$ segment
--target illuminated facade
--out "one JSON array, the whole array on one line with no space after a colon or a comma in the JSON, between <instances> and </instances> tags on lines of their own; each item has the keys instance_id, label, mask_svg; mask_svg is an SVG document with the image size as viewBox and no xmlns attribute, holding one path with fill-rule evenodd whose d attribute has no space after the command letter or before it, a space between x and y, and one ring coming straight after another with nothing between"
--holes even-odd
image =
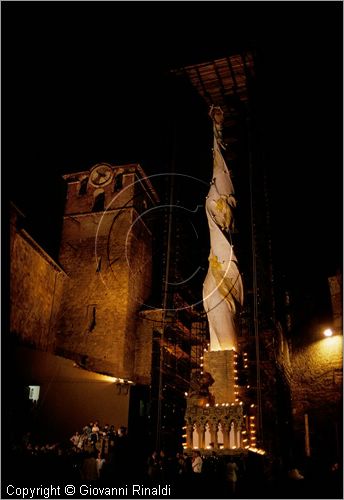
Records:
<instances>
[{"instance_id":1,"label":"illuminated facade","mask_svg":"<svg viewBox=\"0 0 344 500\"><path fill-rule=\"evenodd\" d=\"M151 364L152 340L144 343L138 338L139 312L151 293L152 265L151 232L141 214L155 204L159 198L139 165L112 166L107 164L97 164L90 170L66 175L67 193L59 257L59 263L55 262L22 227L22 215L14 208L11 222L11 312L10 319L9 358L18 368L15 376L11 381L17 394L25 393L24 389L33 386L40 389L40 395L35 404L35 426L40 428L41 434L64 438L90 421L97 420L118 426L127 425L130 419L130 400L132 387L145 379L146 363ZM10 407L18 409L21 403L9 392Z\"/></svg>"}]
</instances>

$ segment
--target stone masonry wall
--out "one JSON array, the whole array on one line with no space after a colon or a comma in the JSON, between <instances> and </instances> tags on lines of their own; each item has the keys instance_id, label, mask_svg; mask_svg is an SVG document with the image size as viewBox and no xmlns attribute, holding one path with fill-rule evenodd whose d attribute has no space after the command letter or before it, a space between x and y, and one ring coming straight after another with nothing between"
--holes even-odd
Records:
<instances>
[{"instance_id":1,"label":"stone masonry wall","mask_svg":"<svg viewBox=\"0 0 344 500\"><path fill-rule=\"evenodd\" d=\"M135 172L130 166L123 175L123 185L121 191L114 193L113 183L104 187L105 195L105 206L109 209L104 212L92 212L92 204L94 189L89 185L86 194L79 195L80 184L73 179L69 181L59 260L70 278L66 284L60 314L58 337L58 353L75 360L88 369L127 379L135 378L134 370L136 333L138 312L150 295L152 259L150 231L140 219L136 210ZM143 204L141 192L139 205Z\"/></svg>"},{"instance_id":2,"label":"stone masonry wall","mask_svg":"<svg viewBox=\"0 0 344 500\"><path fill-rule=\"evenodd\" d=\"M156 202L157 198L153 189L139 165L130 164L122 166L107 166L113 170L111 182L99 188L95 187L89 179L90 171L81 172L64 176L68 184L59 260L70 278L64 289L63 301L61 306L58 333L58 353L75 360L85 368L118 377L132 380L135 376L134 370L135 360L135 347L138 312L150 295L152 262L151 247L151 234L145 223L140 220L139 213ZM96 197L101 191L104 195L104 212L99 205L93 212Z\"/></svg>"},{"instance_id":3,"label":"stone masonry wall","mask_svg":"<svg viewBox=\"0 0 344 500\"><path fill-rule=\"evenodd\" d=\"M126 330L128 307L128 283L129 273L126 257L126 235L131 219L129 210L121 213L108 213L103 219L101 213L83 215L78 221L80 229L73 234L71 227L75 225L75 220L71 218L65 219L60 255L60 261L70 278L65 288L60 314L60 322L58 336L60 353L75 359L89 369L111 374L118 377L130 378L132 359L125 359Z\"/></svg>"},{"instance_id":4,"label":"stone masonry wall","mask_svg":"<svg viewBox=\"0 0 344 500\"><path fill-rule=\"evenodd\" d=\"M312 451L319 450L334 449L335 445L336 433L335 424L339 422L342 405L342 364L343 360L342 351L342 336L336 336L319 340L307 345L300 347L293 352L292 361L292 400L294 428L299 449L304 448L305 422L305 414L308 414L310 437L310 443Z\"/></svg>"},{"instance_id":5,"label":"stone masonry wall","mask_svg":"<svg viewBox=\"0 0 344 500\"><path fill-rule=\"evenodd\" d=\"M342 275L338 273L337 275L329 278L328 279L330 291L333 317L333 326L337 333L341 333L343 328L342 321L343 314L342 313L343 306L342 293Z\"/></svg>"},{"instance_id":6,"label":"stone masonry wall","mask_svg":"<svg viewBox=\"0 0 344 500\"><path fill-rule=\"evenodd\" d=\"M136 211L131 212L133 222L136 221L132 226L127 240L129 265L128 270L128 303L126 332L125 359L132 359L131 370L134 371L135 356L137 352L135 345L138 337L137 332L138 322L139 318L138 313L146 304L151 294L152 268L151 234L145 224L138 219ZM137 377L136 372L134 377Z\"/></svg>"},{"instance_id":7,"label":"stone masonry wall","mask_svg":"<svg viewBox=\"0 0 344 500\"><path fill-rule=\"evenodd\" d=\"M18 335L23 342L45 351L53 351L55 346L55 337L58 311L60 306L63 284L66 278L62 270L54 262L24 230L17 231L13 230L11 234L10 290L10 328L11 332Z\"/></svg>"}]
</instances>

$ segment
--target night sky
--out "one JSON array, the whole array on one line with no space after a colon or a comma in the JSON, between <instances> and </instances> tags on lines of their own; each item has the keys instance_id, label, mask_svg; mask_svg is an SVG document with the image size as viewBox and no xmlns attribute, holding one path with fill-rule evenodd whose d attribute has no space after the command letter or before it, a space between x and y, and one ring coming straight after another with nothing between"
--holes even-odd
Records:
<instances>
[{"instance_id":1,"label":"night sky","mask_svg":"<svg viewBox=\"0 0 344 500\"><path fill-rule=\"evenodd\" d=\"M148 175L169 171L171 167L171 147L172 116L177 112L179 151L174 167L177 172L198 172L201 178L207 179L211 166L209 127L206 108L190 90L168 76L169 70L246 50L255 51L259 65L258 101L264 112L260 118L261 153L270 175L275 248L302 308L304 304L311 302L314 311L326 314L326 278L342 267L342 2L2 2L2 104L3 108L2 169L3 199L5 203L11 198L27 216L28 224L36 238L53 254L57 245L63 207L61 174L85 170L100 162L116 164L139 162Z\"/></svg>"}]
</instances>

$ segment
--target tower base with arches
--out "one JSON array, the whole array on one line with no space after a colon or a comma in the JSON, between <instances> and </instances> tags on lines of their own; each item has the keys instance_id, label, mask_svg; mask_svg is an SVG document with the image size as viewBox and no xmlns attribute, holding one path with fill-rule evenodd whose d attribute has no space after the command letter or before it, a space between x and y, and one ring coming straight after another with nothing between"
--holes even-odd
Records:
<instances>
[{"instance_id":1,"label":"tower base with arches","mask_svg":"<svg viewBox=\"0 0 344 500\"><path fill-rule=\"evenodd\" d=\"M198 449L205 453L215 450L221 454L231 454L238 450L243 450L243 434L244 424L243 406L238 396L236 361L237 355L234 350L226 350L222 351L204 351L203 371L198 375L198 387L192 379L190 386L191 391L188 396L185 418L186 426L184 449L188 451Z\"/></svg>"}]
</instances>

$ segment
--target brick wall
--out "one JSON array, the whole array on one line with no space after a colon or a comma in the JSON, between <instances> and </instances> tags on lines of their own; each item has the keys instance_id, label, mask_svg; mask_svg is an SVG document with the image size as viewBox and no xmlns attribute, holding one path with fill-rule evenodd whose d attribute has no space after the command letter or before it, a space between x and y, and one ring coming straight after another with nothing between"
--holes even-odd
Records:
<instances>
[{"instance_id":1,"label":"brick wall","mask_svg":"<svg viewBox=\"0 0 344 500\"><path fill-rule=\"evenodd\" d=\"M55 347L55 337L58 312L61 300L63 284L66 277L62 270L29 235L24 229L17 231L14 224L11 231L10 292L10 329L13 334L17 334L24 343L32 345L41 350L53 351Z\"/></svg>"},{"instance_id":2,"label":"brick wall","mask_svg":"<svg viewBox=\"0 0 344 500\"><path fill-rule=\"evenodd\" d=\"M61 307L58 334L58 352L62 355L74 359L83 366L91 370L107 373L117 377L135 379L135 347L138 312L150 296L152 265L151 232L140 218L137 210L143 209L151 203L150 197L143 189L141 183L139 190L135 184L136 176L134 167L130 167L123 173L123 190L114 195L112 184L104 187L106 198L106 205L114 198L109 210L105 212L90 212L94 189L89 187L86 194L80 196L78 183L72 176L69 183L59 260L70 278L66 283Z\"/></svg>"},{"instance_id":3,"label":"brick wall","mask_svg":"<svg viewBox=\"0 0 344 500\"><path fill-rule=\"evenodd\" d=\"M332 277L328 278L329 285L331 297L332 310L333 318L333 326L337 333L341 333L343 328L342 321L342 309L343 305L342 294L342 275L338 273L337 275Z\"/></svg>"}]
</instances>

